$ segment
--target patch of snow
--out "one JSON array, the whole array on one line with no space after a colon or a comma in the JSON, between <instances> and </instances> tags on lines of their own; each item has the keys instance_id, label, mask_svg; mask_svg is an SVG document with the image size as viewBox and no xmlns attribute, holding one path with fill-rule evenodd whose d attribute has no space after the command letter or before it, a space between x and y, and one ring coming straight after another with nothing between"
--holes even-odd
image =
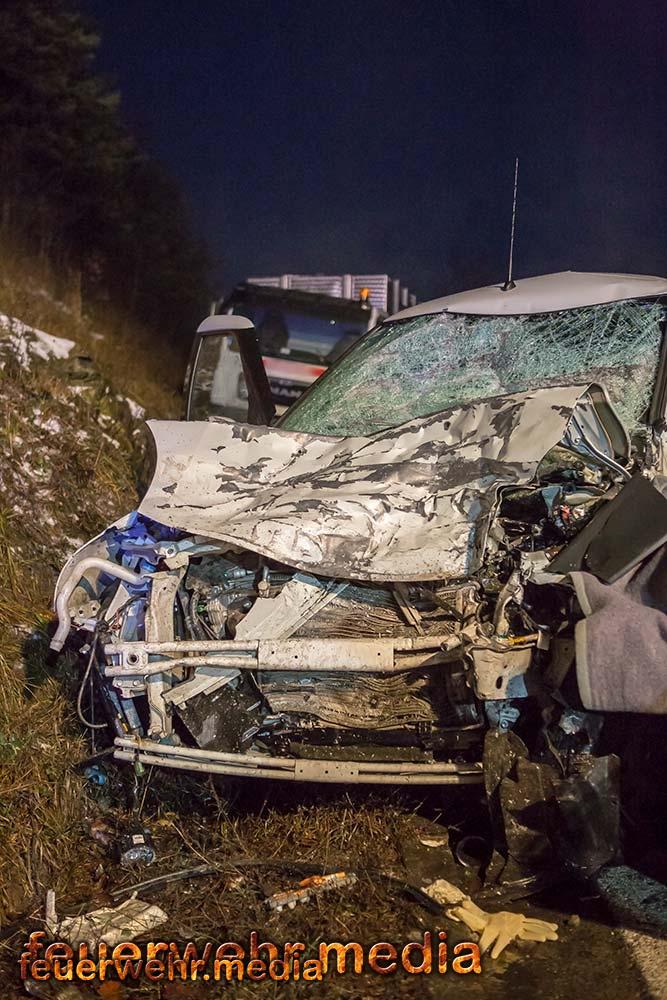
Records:
<instances>
[{"instance_id":1,"label":"patch of snow","mask_svg":"<svg viewBox=\"0 0 667 1000\"><path fill-rule=\"evenodd\" d=\"M102 437L111 444L117 449L121 448L120 447L120 443L105 432L103 432Z\"/></svg>"},{"instance_id":2,"label":"patch of snow","mask_svg":"<svg viewBox=\"0 0 667 1000\"><path fill-rule=\"evenodd\" d=\"M30 354L27 340L20 334L14 334L10 332L9 338L9 342L13 350L21 367L25 369L30 367ZM7 317L0 315L0 327L6 328L5 320L7 320ZM11 332L11 321L8 321L10 330Z\"/></svg>"},{"instance_id":3,"label":"patch of snow","mask_svg":"<svg viewBox=\"0 0 667 1000\"><path fill-rule=\"evenodd\" d=\"M131 415L136 420L144 420L146 412L145 408L127 396L125 400L130 410Z\"/></svg>"},{"instance_id":4,"label":"patch of snow","mask_svg":"<svg viewBox=\"0 0 667 1000\"><path fill-rule=\"evenodd\" d=\"M43 358L47 359L51 356L62 359L67 358L75 346L75 342L65 338L59 338L41 331L33 329L32 332L36 338L38 343L34 344L32 348L34 353Z\"/></svg>"},{"instance_id":5,"label":"patch of snow","mask_svg":"<svg viewBox=\"0 0 667 1000\"><path fill-rule=\"evenodd\" d=\"M26 476L32 479L43 479L48 476L48 472L42 469L38 469L30 465L27 459L24 459L21 464L20 469Z\"/></svg>"},{"instance_id":6,"label":"patch of snow","mask_svg":"<svg viewBox=\"0 0 667 1000\"><path fill-rule=\"evenodd\" d=\"M47 431L47 433L59 434L62 433L62 426L57 417L53 416L44 421L40 418L35 420L35 424L41 429Z\"/></svg>"},{"instance_id":7,"label":"patch of snow","mask_svg":"<svg viewBox=\"0 0 667 1000\"><path fill-rule=\"evenodd\" d=\"M9 333L9 341L22 367L29 367L31 354L46 361L52 358L63 359L69 357L70 353L75 346L75 342L65 338L56 337L45 332L32 327L15 318L0 313L0 330Z\"/></svg>"}]
</instances>

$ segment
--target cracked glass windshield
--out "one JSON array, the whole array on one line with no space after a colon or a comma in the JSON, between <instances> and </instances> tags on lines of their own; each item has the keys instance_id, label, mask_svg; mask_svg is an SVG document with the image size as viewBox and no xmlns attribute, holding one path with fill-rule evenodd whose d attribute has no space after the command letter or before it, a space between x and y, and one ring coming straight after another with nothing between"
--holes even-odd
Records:
<instances>
[{"instance_id":1,"label":"cracked glass windshield","mask_svg":"<svg viewBox=\"0 0 667 1000\"><path fill-rule=\"evenodd\" d=\"M371 435L411 420L475 400L549 385L595 382L605 385L622 421L631 432L642 421L651 397L658 364L664 306L655 303L623 302L607 305L531 316L489 317L437 314L383 325L370 332L292 408L281 423L283 429L338 436Z\"/></svg>"}]
</instances>

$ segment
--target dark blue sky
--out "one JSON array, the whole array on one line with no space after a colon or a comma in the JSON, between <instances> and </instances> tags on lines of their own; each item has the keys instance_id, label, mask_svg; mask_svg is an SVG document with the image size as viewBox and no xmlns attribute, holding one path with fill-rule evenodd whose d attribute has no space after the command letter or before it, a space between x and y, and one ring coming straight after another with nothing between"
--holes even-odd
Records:
<instances>
[{"instance_id":1,"label":"dark blue sky","mask_svg":"<svg viewBox=\"0 0 667 1000\"><path fill-rule=\"evenodd\" d=\"M201 0L197 4L163 0L116 3L84 0L103 34L98 67L120 87L126 119L187 191L197 229L210 245L218 283L226 289L249 274L290 272L387 271L402 278L423 298L503 279L506 265L514 155L521 159L514 274L518 276L570 268L667 274L667 19L663 2L598 0L367 0L361 2L310 0Z\"/></svg>"}]
</instances>

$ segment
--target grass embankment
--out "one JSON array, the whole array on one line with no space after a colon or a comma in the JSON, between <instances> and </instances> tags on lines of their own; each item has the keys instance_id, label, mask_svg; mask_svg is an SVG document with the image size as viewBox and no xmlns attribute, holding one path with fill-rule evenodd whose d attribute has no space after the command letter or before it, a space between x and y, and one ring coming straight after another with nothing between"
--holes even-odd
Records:
<instances>
[{"instance_id":1,"label":"grass embankment","mask_svg":"<svg viewBox=\"0 0 667 1000\"><path fill-rule=\"evenodd\" d=\"M57 336L75 340L76 346L72 355L84 355L92 359L95 370L119 392L137 401L151 417L170 417L179 415L182 403L180 394L184 369L184 351L164 342L159 330L149 330L139 327L111 305L105 306L98 305L92 312L83 305L76 276L57 276L48 265L6 249L0 244L0 313L18 318L31 326ZM188 335L186 331L184 341L187 350Z\"/></svg>"},{"instance_id":2,"label":"grass embankment","mask_svg":"<svg viewBox=\"0 0 667 1000\"><path fill-rule=\"evenodd\" d=\"M72 763L88 753L78 725L72 722L71 700L63 697L61 681L44 670L53 588L58 571L69 553L137 502L135 472L141 447L140 406L151 416L177 416L179 411L178 383L183 363L177 353L108 312L89 317L82 309L73 283L63 289L47 271L7 255L0 272L0 314L21 321L0 326L0 633L0 924L41 904L45 888L70 889L81 860L82 827L88 805ZM67 357L55 356L21 324L75 342Z\"/></svg>"},{"instance_id":3,"label":"grass embankment","mask_svg":"<svg viewBox=\"0 0 667 1000\"><path fill-rule=\"evenodd\" d=\"M54 347L17 323L0 326L0 556L0 850L0 991L3 997L24 995L17 981L17 953L28 929L41 926L46 888L54 887L61 916L118 903L113 891L141 880L207 862L220 868L212 877L179 881L140 896L164 907L170 922L159 930L159 940L246 940L251 929L259 929L262 941L303 941L311 952L319 941L406 941L437 925L438 920L377 875L377 869L423 884L406 848L419 852L419 813L439 817L440 801L436 791L425 810L419 792L393 792L231 781L224 783L156 770L149 778L142 817L153 833L159 861L147 871L125 870L90 836L90 819L113 825L127 816L124 793L132 779L131 769L109 766L109 784L96 796L75 769L90 751L74 712L74 663L51 672L45 665L53 585L67 554L137 503L135 476L141 446L138 425L126 395L158 417L179 413L179 360L110 316L84 317L73 288L62 290L13 263L0 278L0 313L75 343L67 358L62 344ZM296 887L298 877L282 863L295 861L358 873L358 884L280 913L270 913L264 900L267 893ZM387 983L383 976L344 977L321 988L325 997L433 996L423 977L404 974ZM85 996L152 997L220 995L220 988L201 984L151 984L146 980L131 987L89 985ZM447 822L452 830L461 815L459 797L447 792ZM302 983L286 983L279 990L286 999L302 995ZM245 982L232 991L239 997L256 996L256 984ZM452 860L445 847L433 849L444 865ZM446 828L438 823L435 831L446 839Z\"/></svg>"}]
</instances>

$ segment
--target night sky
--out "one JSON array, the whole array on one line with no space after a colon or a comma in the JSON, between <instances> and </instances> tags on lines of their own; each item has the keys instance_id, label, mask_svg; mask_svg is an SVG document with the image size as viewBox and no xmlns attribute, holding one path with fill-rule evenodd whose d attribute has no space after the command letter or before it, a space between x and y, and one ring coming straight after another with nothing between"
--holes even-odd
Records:
<instances>
[{"instance_id":1,"label":"night sky","mask_svg":"<svg viewBox=\"0 0 667 1000\"><path fill-rule=\"evenodd\" d=\"M601 0L423 0L414 3L301 0L200 0L199 4L162 0L82 0L103 34L98 68L121 89L125 117L143 142L184 186L198 231L210 246L216 282L222 292L248 275L287 272L388 272L403 279L422 299L504 279L506 265L515 154L521 158L514 276L569 269L667 274L667 19L664 2Z\"/></svg>"}]
</instances>

